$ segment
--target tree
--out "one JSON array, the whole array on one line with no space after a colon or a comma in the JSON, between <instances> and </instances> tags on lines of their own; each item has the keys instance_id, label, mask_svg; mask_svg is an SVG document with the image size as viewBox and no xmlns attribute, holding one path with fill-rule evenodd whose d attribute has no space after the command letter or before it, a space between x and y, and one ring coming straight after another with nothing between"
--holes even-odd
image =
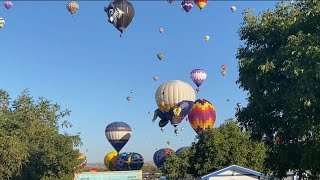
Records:
<instances>
[{"instance_id":1,"label":"tree","mask_svg":"<svg viewBox=\"0 0 320 180\"><path fill-rule=\"evenodd\" d=\"M144 172L142 173L160 173L161 172L156 166L148 164L144 164L141 170Z\"/></svg>"},{"instance_id":2,"label":"tree","mask_svg":"<svg viewBox=\"0 0 320 180\"><path fill-rule=\"evenodd\" d=\"M15 101L10 101L10 97L6 91L0 89L0 165L0 176L4 179L62 179L66 178L71 179L77 162L78 151L73 149L81 144L80 135L59 134L59 120L70 114L70 110L61 111L59 105L53 104L49 101L43 98L39 98L36 102L25 90Z\"/></svg>"},{"instance_id":3,"label":"tree","mask_svg":"<svg viewBox=\"0 0 320 180\"><path fill-rule=\"evenodd\" d=\"M248 91L248 105L236 114L241 127L253 132L252 137L259 140L264 132L269 138L275 133L280 140L275 143L269 143L268 157L266 165L277 177L285 177L288 170L299 171L300 175L304 172L311 172L312 178L317 178L320 173L320 161L314 161L320 158L320 118L320 90L319 92L320 83L320 1L316 0L308 0L290 4L283 2L277 4L275 9L266 11L259 15L254 15L252 10L245 11L244 16L244 22L242 26L239 30L240 39L244 41L244 45L239 48L237 56L239 60L239 78L237 82L245 91Z\"/></svg>"},{"instance_id":4,"label":"tree","mask_svg":"<svg viewBox=\"0 0 320 180\"><path fill-rule=\"evenodd\" d=\"M236 123L236 122L230 119L223 124L219 127L202 133L198 135L198 142L194 142L192 146L192 152L189 161L190 165L189 172L195 177L201 176L226 167L234 164L255 170L260 172L264 171L264 163L266 156L266 148L262 142L255 142L250 140L250 133L248 132L241 131L240 127Z\"/></svg>"},{"instance_id":5,"label":"tree","mask_svg":"<svg viewBox=\"0 0 320 180\"><path fill-rule=\"evenodd\" d=\"M191 152L187 150L183 150L179 155L177 155L174 153L168 153L166 156L166 161L161 169L164 174L169 178L167 179L188 179L192 178L192 175L188 172L190 167L190 164L189 159L191 156Z\"/></svg>"}]
</instances>

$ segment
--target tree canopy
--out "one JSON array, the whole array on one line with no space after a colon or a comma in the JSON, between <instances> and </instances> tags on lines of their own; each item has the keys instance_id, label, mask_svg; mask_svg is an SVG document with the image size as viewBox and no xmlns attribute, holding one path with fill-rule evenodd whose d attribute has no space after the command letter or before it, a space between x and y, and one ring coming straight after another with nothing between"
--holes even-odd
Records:
<instances>
[{"instance_id":1,"label":"tree canopy","mask_svg":"<svg viewBox=\"0 0 320 180\"><path fill-rule=\"evenodd\" d=\"M6 91L0 90L0 165L0 176L4 179L60 179L67 178L71 179L74 172L74 168L77 164L78 151L73 148L81 145L81 141L79 135L59 134L59 120L61 120L70 114L69 110L61 111L59 104L54 104L42 97L36 101L29 95L28 91L23 91L18 98L12 101ZM65 127L71 124L64 120Z\"/></svg>"},{"instance_id":2,"label":"tree canopy","mask_svg":"<svg viewBox=\"0 0 320 180\"><path fill-rule=\"evenodd\" d=\"M172 154L168 154L164 165L162 169L163 173L168 175L169 179L180 179L187 178L191 176L198 177L226 167L234 164L262 172L264 171L264 163L266 156L266 148L263 142L255 142L251 141L249 132L241 131L240 127L233 120L229 120L219 127L199 134L197 141L193 143L190 151L184 151L178 156Z\"/></svg>"},{"instance_id":3,"label":"tree canopy","mask_svg":"<svg viewBox=\"0 0 320 180\"><path fill-rule=\"evenodd\" d=\"M239 78L237 82L244 90L248 91L248 105L236 114L242 128L252 131L252 137L259 140L264 132L268 137L272 137L275 133L279 139L276 143L269 143L270 148L268 152L267 166L277 177L284 177L289 170L303 172L309 171L315 176L319 175L320 171L320 161L314 161L320 158L320 107L320 1L316 0L308 0L289 4L285 2L278 3L275 9L266 11L258 15L254 15L252 10L245 11L244 16L244 22L239 31L240 38L244 41L244 45L239 48L237 56L239 60Z\"/></svg>"}]
</instances>

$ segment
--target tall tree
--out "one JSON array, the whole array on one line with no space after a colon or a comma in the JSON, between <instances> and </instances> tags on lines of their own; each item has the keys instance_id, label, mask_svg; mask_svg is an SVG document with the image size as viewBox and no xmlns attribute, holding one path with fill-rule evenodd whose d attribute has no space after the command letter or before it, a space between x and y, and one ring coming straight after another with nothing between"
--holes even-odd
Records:
<instances>
[{"instance_id":1,"label":"tall tree","mask_svg":"<svg viewBox=\"0 0 320 180\"><path fill-rule=\"evenodd\" d=\"M15 101L10 101L10 97L6 91L0 89L0 165L0 176L4 179L61 179L67 177L72 178L74 168L77 164L78 151L73 149L81 144L79 135L71 135L59 133L59 120L70 114L69 110L64 111L60 110L60 106L52 103L44 98L40 98L36 102L25 90Z\"/></svg>"},{"instance_id":2,"label":"tall tree","mask_svg":"<svg viewBox=\"0 0 320 180\"><path fill-rule=\"evenodd\" d=\"M266 149L263 142L254 142L250 140L250 133L242 131L235 121L230 119L219 127L206 132L201 133L198 137L198 141L193 143L192 148L193 155L191 156L189 161L191 166L189 170L195 177L203 175L226 167L234 164L262 172L264 171L264 163L266 156Z\"/></svg>"},{"instance_id":3,"label":"tall tree","mask_svg":"<svg viewBox=\"0 0 320 180\"><path fill-rule=\"evenodd\" d=\"M303 172L307 172L315 178L320 174L320 161L314 161L320 158L320 89L320 1L316 0L307 0L289 4L284 2L277 4L274 10L269 10L264 12L259 15L254 15L252 10L247 10L244 14L244 22L239 31L240 37L245 43L238 51L237 57L239 60L239 76L238 83L244 90L248 91L248 105L236 114L240 125L253 133L253 138L260 139L262 134L266 133L269 138L276 133L279 140L275 143L269 143L270 149L268 152L267 167L271 169L277 177L284 177L289 170Z\"/></svg>"}]
</instances>

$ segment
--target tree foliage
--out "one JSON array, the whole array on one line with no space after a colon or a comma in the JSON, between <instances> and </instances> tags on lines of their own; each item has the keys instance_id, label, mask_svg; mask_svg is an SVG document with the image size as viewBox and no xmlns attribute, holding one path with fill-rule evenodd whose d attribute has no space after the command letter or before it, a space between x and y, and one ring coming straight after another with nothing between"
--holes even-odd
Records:
<instances>
[{"instance_id":1,"label":"tree foliage","mask_svg":"<svg viewBox=\"0 0 320 180\"><path fill-rule=\"evenodd\" d=\"M0 176L4 179L62 179L66 177L72 178L74 168L77 164L78 151L73 149L81 144L79 135L59 134L59 120L71 114L69 110L61 111L59 105L52 103L44 98L40 98L36 101L25 91L15 100L11 101L8 93L4 90L0 90L0 165Z\"/></svg>"},{"instance_id":2,"label":"tree foliage","mask_svg":"<svg viewBox=\"0 0 320 180\"><path fill-rule=\"evenodd\" d=\"M144 172L142 173L160 173L161 172L155 165L145 164L144 164L141 170Z\"/></svg>"},{"instance_id":3,"label":"tree foliage","mask_svg":"<svg viewBox=\"0 0 320 180\"><path fill-rule=\"evenodd\" d=\"M290 4L283 2L277 4L275 9L266 11L258 15L254 15L252 10L247 10L244 14L244 22L239 31L240 37L244 42L244 46L239 48L237 56L239 60L239 77L238 82L242 88L248 92L248 105L237 114L240 125L246 129L253 132L252 137L260 140L262 134L266 133L270 138L275 132L280 139L277 143L269 143L270 151L268 151L267 167L271 169L277 177L284 177L289 170L296 170L300 172L310 171L315 176L319 175L320 171L320 161L314 161L320 158L320 118L320 90L320 1L316 0L308 0Z\"/></svg>"},{"instance_id":4,"label":"tree foliage","mask_svg":"<svg viewBox=\"0 0 320 180\"><path fill-rule=\"evenodd\" d=\"M183 150L179 155L177 155L174 153L168 153L166 156L166 161L161 169L164 174L169 178L167 179L188 179L192 178L192 176L189 172L190 166L189 158L191 157L191 152L187 150Z\"/></svg>"}]
</instances>

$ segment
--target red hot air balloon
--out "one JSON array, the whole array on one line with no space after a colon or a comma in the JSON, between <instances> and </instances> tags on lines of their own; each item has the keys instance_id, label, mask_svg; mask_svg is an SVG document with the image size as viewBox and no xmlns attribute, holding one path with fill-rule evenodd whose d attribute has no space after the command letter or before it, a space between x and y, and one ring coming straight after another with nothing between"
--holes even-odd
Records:
<instances>
[{"instance_id":1,"label":"red hot air balloon","mask_svg":"<svg viewBox=\"0 0 320 180\"><path fill-rule=\"evenodd\" d=\"M222 66L223 71L224 70L225 71L227 67L226 66L224 63Z\"/></svg>"},{"instance_id":2,"label":"red hot air balloon","mask_svg":"<svg viewBox=\"0 0 320 180\"><path fill-rule=\"evenodd\" d=\"M209 0L194 0L194 2L200 9L200 11L207 5L208 1Z\"/></svg>"}]
</instances>

